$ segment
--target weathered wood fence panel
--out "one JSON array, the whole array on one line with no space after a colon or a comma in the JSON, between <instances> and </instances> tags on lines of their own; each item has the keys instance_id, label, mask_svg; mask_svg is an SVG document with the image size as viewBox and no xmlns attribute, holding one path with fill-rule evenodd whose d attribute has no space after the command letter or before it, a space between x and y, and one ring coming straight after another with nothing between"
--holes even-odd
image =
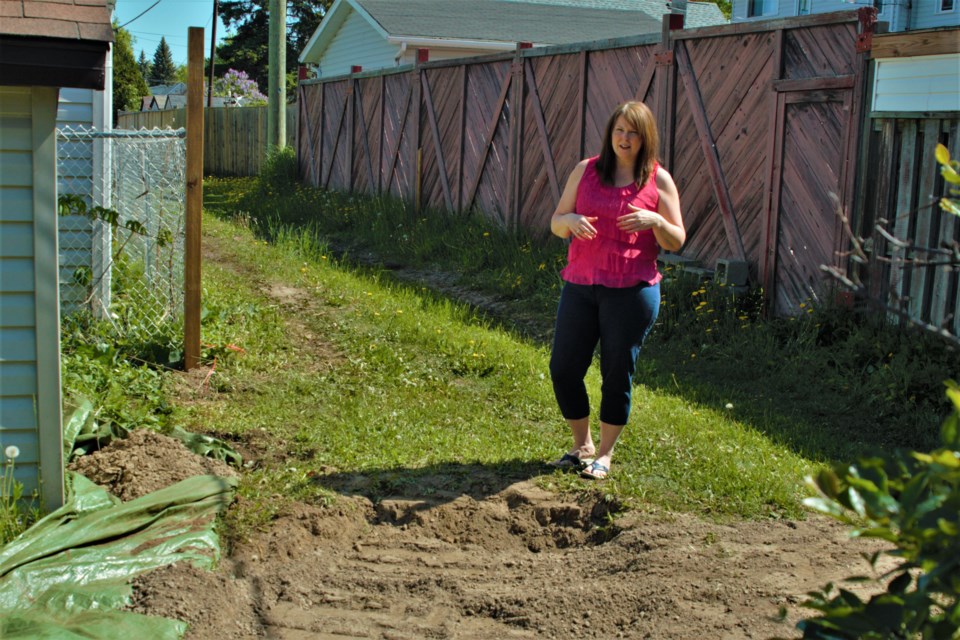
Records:
<instances>
[{"instance_id":1,"label":"weathered wood fence panel","mask_svg":"<svg viewBox=\"0 0 960 640\"><path fill-rule=\"evenodd\" d=\"M614 105L631 98L643 99L656 115L661 133L661 158L678 183L689 239L681 254L710 268L721 258L747 260L753 282L762 284L776 313L794 313L803 301L823 294L822 264L836 264L843 239L836 208L851 209L867 59L858 47L873 26L862 11L690 30L671 30L667 21L662 34L570 47L518 50L515 54L441 62L301 84L299 95L303 117L300 152L301 172L312 184L367 193L386 192L422 207L465 212L476 209L508 228L521 227L540 237L549 233L549 218L570 171L578 160L597 153L606 120ZM363 118L350 120L362 107L348 104L361 95ZM369 179L370 163L379 167L380 181Z\"/></svg>"},{"instance_id":2,"label":"weathered wood fence panel","mask_svg":"<svg viewBox=\"0 0 960 640\"><path fill-rule=\"evenodd\" d=\"M225 176L253 176L259 174L267 154L266 122L267 107L215 107L204 110L204 173L208 175ZM186 128L186 109L171 109L160 111L126 112L119 114L117 129ZM298 105L288 105L286 112L286 127L287 145L297 145Z\"/></svg>"},{"instance_id":3,"label":"weathered wood fence panel","mask_svg":"<svg viewBox=\"0 0 960 640\"><path fill-rule=\"evenodd\" d=\"M940 210L939 201L947 189L935 163L934 150L937 143L945 144L954 158L960 157L960 118L955 114L931 114L924 117L902 116L874 117L865 133L869 159L861 177L861 199L859 203L857 234L870 239L874 256L881 258L865 276L869 281L872 295L900 313L900 317L918 320L955 336L960 335L960 272L946 265L951 253L960 251L960 220ZM927 253L924 248L940 249L940 253Z\"/></svg>"}]
</instances>

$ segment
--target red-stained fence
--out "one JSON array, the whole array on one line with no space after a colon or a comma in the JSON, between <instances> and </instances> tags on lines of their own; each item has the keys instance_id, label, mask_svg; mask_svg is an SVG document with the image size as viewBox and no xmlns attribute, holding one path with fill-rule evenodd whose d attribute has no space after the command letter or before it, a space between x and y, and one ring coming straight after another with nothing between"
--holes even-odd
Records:
<instances>
[{"instance_id":1,"label":"red-stained fence","mask_svg":"<svg viewBox=\"0 0 960 640\"><path fill-rule=\"evenodd\" d=\"M537 236L548 234L549 220L569 172L580 159L598 153L603 125L614 106L626 99L643 99L657 116L662 138L661 160L677 181L689 239L680 254L711 269L720 258L747 261L752 282L762 284L776 314L796 314L801 303L824 293L822 265L838 264L845 240L836 210L851 210L873 10L687 30L671 30L668 18L662 34L582 45L518 50L513 54L423 64L419 66L302 83L299 90L298 153L303 180L313 185L368 194L389 193L427 209L483 213L508 228L522 227Z\"/></svg>"}]
</instances>

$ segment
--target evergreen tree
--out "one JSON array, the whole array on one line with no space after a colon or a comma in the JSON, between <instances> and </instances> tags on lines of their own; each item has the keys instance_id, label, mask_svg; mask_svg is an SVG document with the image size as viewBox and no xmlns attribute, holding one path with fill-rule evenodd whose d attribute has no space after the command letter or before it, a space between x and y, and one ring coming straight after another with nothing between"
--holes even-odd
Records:
<instances>
[{"instance_id":1,"label":"evergreen tree","mask_svg":"<svg viewBox=\"0 0 960 640\"><path fill-rule=\"evenodd\" d=\"M260 87L269 87L268 65L269 55L269 0L220 0L220 15L225 26L235 33L224 41L216 50L217 69L231 69L244 72ZM287 0L287 35L286 70L288 94L295 85L298 56L332 4L333 0Z\"/></svg>"},{"instance_id":2,"label":"evergreen tree","mask_svg":"<svg viewBox=\"0 0 960 640\"><path fill-rule=\"evenodd\" d=\"M139 68L134 57L131 34L123 28L118 28L115 22L115 40L113 48L113 87L114 125L119 111L139 111L142 97L150 95L149 89Z\"/></svg>"},{"instance_id":3,"label":"evergreen tree","mask_svg":"<svg viewBox=\"0 0 960 640\"><path fill-rule=\"evenodd\" d=\"M151 84L156 85L172 84L176 79L177 68L173 60L172 53L164 37L162 37L154 54L151 77Z\"/></svg>"},{"instance_id":4,"label":"evergreen tree","mask_svg":"<svg viewBox=\"0 0 960 640\"><path fill-rule=\"evenodd\" d=\"M142 48L140 54L137 64L144 79L150 78L152 70L152 65L146 57L145 53Z\"/></svg>"}]
</instances>

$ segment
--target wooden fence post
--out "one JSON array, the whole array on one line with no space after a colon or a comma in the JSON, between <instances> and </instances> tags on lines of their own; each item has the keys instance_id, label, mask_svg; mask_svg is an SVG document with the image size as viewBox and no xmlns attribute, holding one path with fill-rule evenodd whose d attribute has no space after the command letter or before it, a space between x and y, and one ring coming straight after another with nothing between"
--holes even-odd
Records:
<instances>
[{"instance_id":1,"label":"wooden fence post","mask_svg":"<svg viewBox=\"0 0 960 640\"><path fill-rule=\"evenodd\" d=\"M185 280L184 313L184 353L185 369L189 371L200 363L200 290L201 268L201 219L203 190L203 140L204 118L203 93L203 28L190 27L188 31L188 75L186 161L186 205L184 275Z\"/></svg>"}]
</instances>

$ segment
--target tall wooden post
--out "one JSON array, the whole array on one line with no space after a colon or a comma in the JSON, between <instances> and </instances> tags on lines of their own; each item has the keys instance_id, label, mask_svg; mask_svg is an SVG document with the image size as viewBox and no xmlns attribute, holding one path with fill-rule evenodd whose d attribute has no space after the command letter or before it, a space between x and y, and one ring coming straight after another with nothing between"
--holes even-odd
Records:
<instances>
[{"instance_id":1,"label":"tall wooden post","mask_svg":"<svg viewBox=\"0 0 960 640\"><path fill-rule=\"evenodd\" d=\"M268 91L267 132L268 151L284 148L286 139L286 0L270 0L269 7Z\"/></svg>"},{"instance_id":2,"label":"tall wooden post","mask_svg":"<svg viewBox=\"0 0 960 640\"><path fill-rule=\"evenodd\" d=\"M185 367L187 371L199 365L200 351L200 330L201 230L204 121L203 88L203 51L204 29L191 26L188 30L188 70L186 124L186 203L184 277L185 281L184 326L184 345Z\"/></svg>"}]
</instances>

